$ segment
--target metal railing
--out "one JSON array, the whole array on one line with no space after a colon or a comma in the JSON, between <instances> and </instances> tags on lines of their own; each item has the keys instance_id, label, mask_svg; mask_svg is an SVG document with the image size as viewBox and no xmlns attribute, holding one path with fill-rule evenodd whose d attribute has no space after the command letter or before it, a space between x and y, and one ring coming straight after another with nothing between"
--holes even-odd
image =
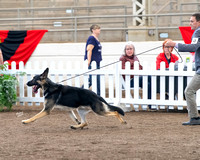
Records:
<instances>
[{"instance_id":1,"label":"metal railing","mask_svg":"<svg viewBox=\"0 0 200 160\"><path fill-rule=\"evenodd\" d=\"M192 6L192 12L195 12L195 9L198 13L200 10L200 3L190 2L186 3L181 3L180 6L180 12L183 12L184 11L184 7L187 6ZM188 21L186 20L185 19L185 18L180 17L180 24L183 25L185 24L183 23Z\"/></svg>"},{"instance_id":2,"label":"metal railing","mask_svg":"<svg viewBox=\"0 0 200 160\"><path fill-rule=\"evenodd\" d=\"M91 24L98 23L103 31L115 32L117 31L122 33L123 39L126 40L128 32L133 31L140 31L145 30L147 31L152 30L155 37L155 40L159 40L159 32L165 30L171 30L169 31L177 30L179 26L182 26L181 18L188 16L188 25L189 23L189 16L193 13L178 13L158 14L132 15L127 7L122 5L120 6L103 6L81 7L71 7L49 8L29 8L7 9L1 9L0 14L12 12L16 13L16 17L6 18L0 18L0 30L25 30L42 29L46 29L50 32L46 34L61 32L66 32L71 33L71 39L75 42L80 41L77 33L85 32L89 32L89 27ZM145 26L133 26L133 19L137 17L144 17L145 21ZM102 15L102 12L98 12L98 10L102 10L103 7L106 11L106 15ZM116 9L119 10L121 9L121 15L116 15ZM100 15L91 15L95 11ZM60 12L59 13L64 16L57 16L56 12ZM57 27L55 24L59 22ZM80 12L82 9L83 13ZM44 14L45 16L40 17Z\"/></svg>"}]
</instances>

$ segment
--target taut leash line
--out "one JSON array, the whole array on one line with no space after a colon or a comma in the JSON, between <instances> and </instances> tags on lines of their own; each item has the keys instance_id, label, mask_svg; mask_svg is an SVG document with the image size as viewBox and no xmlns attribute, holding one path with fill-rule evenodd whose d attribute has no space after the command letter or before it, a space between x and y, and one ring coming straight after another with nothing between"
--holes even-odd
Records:
<instances>
[{"instance_id":1,"label":"taut leash line","mask_svg":"<svg viewBox=\"0 0 200 160\"><path fill-rule=\"evenodd\" d=\"M177 63L182 63L183 61L183 60L180 54L176 48L174 46L174 49L177 53L181 59L181 60L182 61Z\"/></svg>"},{"instance_id":2,"label":"taut leash line","mask_svg":"<svg viewBox=\"0 0 200 160\"><path fill-rule=\"evenodd\" d=\"M63 80L60 82L57 83L61 83L68 80L81 76L88 73L92 72L96 70L99 70L97 69L92 69L94 70L90 70L81 74L79 74L70 78ZM100 69L101 68L108 67L106 66L112 65L119 62L119 61L119 60L112 63L110 63L99 68Z\"/></svg>"},{"instance_id":3,"label":"taut leash line","mask_svg":"<svg viewBox=\"0 0 200 160\"><path fill-rule=\"evenodd\" d=\"M67 81L74 78L81 76L94 71L97 70L99 69L91 69L93 70L90 70L81 74L79 74L70 78L62 80L63 81L57 82L59 83L63 83L61 82ZM136 54L136 56L143 54L148 52L159 48L163 46L162 45L157 47L156 47L143 52ZM120 62L120 60L113 62L103 66L99 68L100 69L114 64ZM179 55L181 57L179 53L176 51Z\"/></svg>"}]
</instances>

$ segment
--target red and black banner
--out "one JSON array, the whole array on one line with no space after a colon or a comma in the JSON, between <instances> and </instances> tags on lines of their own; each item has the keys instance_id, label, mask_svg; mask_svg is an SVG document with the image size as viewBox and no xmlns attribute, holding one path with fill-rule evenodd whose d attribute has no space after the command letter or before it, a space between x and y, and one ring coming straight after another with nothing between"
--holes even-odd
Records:
<instances>
[{"instance_id":1,"label":"red and black banner","mask_svg":"<svg viewBox=\"0 0 200 160\"><path fill-rule=\"evenodd\" d=\"M179 29L181 33L183 40L186 44L191 44L192 39L191 39L194 32L195 31L190 29L192 28L188 26L182 26L184 27L179 27ZM191 53L194 57L194 52L192 52ZM194 59L193 60L194 62Z\"/></svg>"},{"instance_id":2,"label":"red and black banner","mask_svg":"<svg viewBox=\"0 0 200 160\"><path fill-rule=\"evenodd\" d=\"M184 27L179 27L179 29L181 33L183 39L186 44L190 44L191 43L191 39L192 35L194 32L195 31L190 29L192 28L188 26L182 26Z\"/></svg>"},{"instance_id":3,"label":"red and black banner","mask_svg":"<svg viewBox=\"0 0 200 160\"><path fill-rule=\"evenodd\" d=\"M20 31L16 31L0 30L0 42L1 40L0 47L2 51L4 61L8 61L8 62L10 65L12 61L15 61L17 65L17 69L19 66L19 62L22 61L23 61L25 65L26 63L33 52L42 38L43 36L48 30L34 30Z\"/></svg>"}]
</instances>

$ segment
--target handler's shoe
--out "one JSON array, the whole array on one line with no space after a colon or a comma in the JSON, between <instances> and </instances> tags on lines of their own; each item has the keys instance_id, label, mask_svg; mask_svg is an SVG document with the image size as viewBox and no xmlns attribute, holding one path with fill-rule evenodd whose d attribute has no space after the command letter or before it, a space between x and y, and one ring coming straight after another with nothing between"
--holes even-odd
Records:
<instances>
[{"instance_id":1,"label":"handler's shoe","mask_svg":"<svg viewBox=\"0 0 200 160\"><path fill-rule=\"evenodd\" d=\"M192 118L187 122L183 122L182 125L200 125L200 117L194 117L196 118Z\"/></svg>"}]
</instances>

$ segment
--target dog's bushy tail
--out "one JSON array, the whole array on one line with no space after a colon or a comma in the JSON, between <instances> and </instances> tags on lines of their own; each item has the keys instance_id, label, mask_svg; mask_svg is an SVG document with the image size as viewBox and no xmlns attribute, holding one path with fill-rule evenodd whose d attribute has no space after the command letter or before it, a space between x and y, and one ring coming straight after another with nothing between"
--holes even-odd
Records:
<instances>
[{"instance_id":1,"label":"dog's bushy tail","mask_svg":"<svg viewBox=\"0 0 200 160\"><path fill-rule=\"evenodd\" d=\"M124 111L120 108L112 105L109 105L110 110L112 111L116 111L123 116L125 115Z\"/></svg>"},{"instance_id":2,"label":"dog's bushy tail","mask_svg":"<svg viewBox=\"0 0 200 160\"><path fill-rule=\"evenodd\" d=\"M120 114L124 116L125 115L124 111L120 108L119 107L108 104L103 98L99 96L99 100L102 102L103 102L108 105L111 111L116 111Z\"/></svg>"}]
</instances>

